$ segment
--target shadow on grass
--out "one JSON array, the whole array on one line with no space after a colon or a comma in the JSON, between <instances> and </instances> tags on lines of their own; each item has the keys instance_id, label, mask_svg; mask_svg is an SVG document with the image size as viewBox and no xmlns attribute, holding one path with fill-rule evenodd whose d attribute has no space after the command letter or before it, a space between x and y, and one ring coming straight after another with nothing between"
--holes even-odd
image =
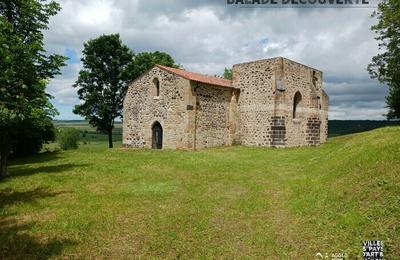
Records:
<instances>
[{"instance_id":1,"label":"shadow on grass","mask_svg":"<svg viewBox=\"0 0 400 260\"><path fill-rule=\"evenodd\" d=\"M50 152L45 152L30 156L23 157L19 158L10 158L10 166L15 166L29 164L42 163L51 161L56 160L62 158L61 155L62 154L58 151L54 151Z\"/></svg>"},{"instance_id":2,"label":"shadow on grass","mask_svg":"<svg viewBox=\"0 0 400 260\"><path fill-rule=\"evenodd\" d=\"M69 163L65 164L60 164L47 166L35 167L27 167L23 166L11 167L10 166L8 174L6 178L13 178L25 176L28 176L36 174L40 174L53 173L55 174L60 173L65 171L69 171L75 168L88 166L90 164L78 164Z\"/></svg>"},{"instance_id":3,"label":"shadow on grass","mask_svg":"<svg viewBox=\"0 0 400 260\"><path fill-rule=\"evenodd\" d=\"M77 243L69 239L34 236L29 233L35 226L35 222L29 221L28 217L18 218L11 215L3 214L6 212L6 208L15 204L26 203L35 203L35 201L43 198L56 196L65 192L50 192L45 188L37 188L32 190L20 192L21 191L13 191L8 188L6 189L0 190L0 210L2 217L0 221L0 259L45 259L52 258L61 254L66 247L75 245Z\"/></svg>"},{"instance_id":4,"label":"shadow on grass","mask_svg":"<svg viewBox=\"0 0 400 260\"><path fill-rule=\"evenodd\" d=\"M62 191L64 192L49 192L47 188L39 187L32 190L26 191L14 191L10 188L5 188L7 189L0 190L0 210L8 206L21 203L33 203L37 200L42 198L51 197L55 197L55 196L67 193L68 192Z\"/></svg>"}]
</instances>

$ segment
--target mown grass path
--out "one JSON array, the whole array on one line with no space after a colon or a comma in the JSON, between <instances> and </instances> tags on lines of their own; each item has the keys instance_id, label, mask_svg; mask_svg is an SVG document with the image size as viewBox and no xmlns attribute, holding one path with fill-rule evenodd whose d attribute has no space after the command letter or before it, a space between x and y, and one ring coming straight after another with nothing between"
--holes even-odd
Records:
<instances>
[{"instance_id":1,"label":"mown grass path","mask_svg":"<svg viewBox=\"0 0 400 260\"><path fill-rule=\"evenodd\" d=\"M400 127L389 127L363 133L333 138L324 146L286 149L236 147L220 148L193 152L115 149L109 150L103 142L84 145L74 151L47 153L35 157L14 161L10 168L10 176L0 183L0 258L159 258L257 258L280 259L314 259L315 253L347 253L352 258L361 258L361 240L384 240L387 259L400 259Z\"/></svg>"}]
</instances>

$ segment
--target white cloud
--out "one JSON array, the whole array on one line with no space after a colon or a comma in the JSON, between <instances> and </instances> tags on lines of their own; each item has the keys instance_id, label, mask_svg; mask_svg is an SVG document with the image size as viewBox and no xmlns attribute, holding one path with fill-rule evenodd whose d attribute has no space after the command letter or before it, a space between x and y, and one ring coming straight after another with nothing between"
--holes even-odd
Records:
<instances>
[{"instance_id":1,"label":"white cloud","mask_svg":"<svg viewBox=\"0 0 400 260\"><path fill-rule=\"evenodd\" d=\"M85 41L105 33L119 33L124 42L136 52L161 50L168 52L187 69L212 75L222 73L225 66L229 67L236 63L271 57L283 56L322 70L325 78L325 89L331 97L331 117L337 119L359 119L368 117L376 119L383 119L382 115L386 111L384 107L384 97L387 91L375 81L370 79L365 68L378 50L376 41L370 27L375 21L370 18L371 9L317 9L313 10L285 9L244 9L227 7L224 1L149 0L145 1L132 0L107 0L95 1L61 0L63 10L51 20L50 29L46 34L46 48L52 52L63 53L67 47L80 55ZM75 91L71 86L77 78L79 65L64 68L64 75L52 81L50 90L58 102L73 105L77 103ZM374 105L365 110L363 99Z\"/></svg>"},{"instance_id":2,"label":"white cloud","mask_svg":"<svg viewBox=\"0 0 400 260\"><path fill-rule=\"evenodd\" d=\"M97 26L105 24L105 23L110 21L113 17L111 17L113 7L111 2L104 0L100 0L102 1L92 1L86 2L84 6L83 6L79 9L78 10L76 17L78 21L79 24L93 26Z\"/></svg>"},{"instance_id":3,"label":"white cloud","mask_svg":"<svg viewBox=\"0 0 400 260\"><path fill-rule=\"evenodd\" d=\"M70 105L72 106L79 103L79 99L77 98L76 89L72 87L77 78L79 71L82 67L81 64L70 64L62 69L62 76L57 77L51 81L48 87L48 93L55 97L55 101L59 104L66 105Z\"/></svg>"}]
</instances>

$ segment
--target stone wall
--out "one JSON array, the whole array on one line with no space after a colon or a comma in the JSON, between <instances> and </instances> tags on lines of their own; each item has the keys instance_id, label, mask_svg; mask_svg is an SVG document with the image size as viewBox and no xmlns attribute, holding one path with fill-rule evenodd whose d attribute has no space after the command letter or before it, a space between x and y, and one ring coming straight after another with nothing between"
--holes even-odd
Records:
<instances>
[{"instance_id":1,"label":"stone wall","mask_svg":"<svg viewBox=\"0 0 400 260\"><path fill-rule=\"evenodd\" d=\"M327 123L328 99L322 88L322 72L284 58L276 58L234 65L232 86L240 89L239 108L240 142L245 145L287 147L309 145L317 145L321 142L325 142L327 137ZM294 112L296 94L302 98L297 99L296 114Z\"/></svg>"},{"instance_id":2,"label":"stone wall","mask_svg":"<svg viewBox=\"0 0 400 260\"><path fill-rule=\"evenodd\" d=\"M320 107L321 128L320 143L324 143L327 141L328 137L328 116L329 102L329 98L325 91L323 89L322 91L322 95Z\"/></svg>"},{"instance_id":3,"label":"stone wall","mask_svg":"<svg viewBox=\"0 0 400 260\"><path fill-rule=\"evenodd\" d=\"M160 69L157 67L154 68L132 83L128 90L124 100L123 131L123 143L125 146L141 148L151 148L152 142L152 126L157 120L163 128L163 148L170 149L185 149L191 141L192 137L188 128L188 117L186 100L190 94L190 84L189 80L184 79L173 74ZM153 80L156 78L160 81L159 96L155 96L155 86Z\"/></svg>"},{"instance_id":4,"label":"stone wall","mask_svg":"<svg viewBox=\"0 0 400 260\"><path fill-rule=\"evenodd\" d=\"M163 149L198 149L232 144L236 134L237 92L231 89L194 82L175 75L155 67L131 84L124 100L123 145L127 147L146 148L151 148L152 142L152 126L155 122L159 122L163 129ZM159 96L155 96L155 90L154 79L158 79L160 85Z\"/></svg>"},{"instance_id":5,"label":"stone wall","mask_svg":"<svg viewBox=\"0 0 400 260\"><path fill-rule=\"evenodd\" d=\"M319 117L309 117L311 118L307 118L306 137L306 143L313 146L315 145L319 145L320 143L320 129L321 121Z\"/></svg>"},{"instance_id":6,"label":"stone wall","mask_svg":"<svg viewBox=\"0 0 400 260\"><path fill-rule=\"evenodd\" d=\"M271 132L272 119L275 109L275 82L275 68L279 65L277 60L264 60L254 62L239 64L233 66L233 75L232 86L236 88L240 89L240 95L238 101L238 132L237 134L239 142L243 145L258 146L270 146L272 141Z\"/></svg>"},{"instance_id":7,"label":"stone wall","mask_svg":"<svg viewBox=\"0 0 400 260\"><path fill-rule=\"evenodd\" d=\"M232 145L235 123L235 99L231 97L235 95L232 89L206 85L207 84L193 83L196 97L195 118L195 148L198 149L210 147L229 145ZM233 110L231 114L231 109Z\"/></svg>"},{"instance_id":8,"label":"stone wall","mask_svg":"<svg viewBox=\"0 0 400 260\"><path fill-rule=\"evenodd\" d=\"M287 141L286 134L286 120L285 116L273 116L271 119L271 126L270 137L271 135L270 141L270 145L276 147L281 147L286 145L286 139Z\"/></svg>"},{"instance_id":9,"label":"stone wall","mask_svg":"<svg viewBox=\"0 0 400 260\"><path fill-rule=\"evenodd\" d=\"M319 145L319 135L317 140L315 140L316 130L320 134L319 127L320 123L319 112L319 101L322 95L322 72L301 64L285 59L283 59L284 79L285 84L287 87L285 91L285 100L284 105L286 108L288 138L286 146L294 146L315 145ZM297 114L296 118L293 117L294 98L297 92L301 94L301 101L296 110ZM311 139L316 141L311 142L309 140ZM318 125L318 130L314 128Z\"/></svg>"}]
</instances>

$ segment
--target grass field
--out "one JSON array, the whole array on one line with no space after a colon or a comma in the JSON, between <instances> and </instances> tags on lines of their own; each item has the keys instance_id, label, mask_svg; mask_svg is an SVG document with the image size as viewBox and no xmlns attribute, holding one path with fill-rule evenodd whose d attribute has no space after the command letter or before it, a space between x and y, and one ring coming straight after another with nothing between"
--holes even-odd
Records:
<instances>
[{"instance_id":1,"label":"grass field","mask_svg":"<svg viewBox=\"0 0 400 260\"><path fill-rule=\"evenodd\" d=\"M242 147L238 146L192 152L147 150L107 149L104 141L94 140L76 150L44 153L37 156L13 161L10 167L10 176L0 183L0 258L105 258L109 259L130 258L228 258L313 259L316 253L347 253L351 259L361 258L361 240L384 240L386 259L400 259L400 127L386 127L363 133L331 138L327 144L317 147L283 149Z\"/></svg>"},{"instance_id":2,"label":"grass field","mask_svg":"<svg viewBox=\"0 0 400 260\"><path fill-rule=\"evenodd\" d=\"M55 121L54 124L56 128L71 127L77 129L81 132L81 142L89 143L93 142L108 141L108 136L104 133L98 132L95 128L91 127L87 121ZM113 140L117 142L117 143L122 141L122 123L118 122L116 122L113 131Z\"/></svg>"}]
</instances>

